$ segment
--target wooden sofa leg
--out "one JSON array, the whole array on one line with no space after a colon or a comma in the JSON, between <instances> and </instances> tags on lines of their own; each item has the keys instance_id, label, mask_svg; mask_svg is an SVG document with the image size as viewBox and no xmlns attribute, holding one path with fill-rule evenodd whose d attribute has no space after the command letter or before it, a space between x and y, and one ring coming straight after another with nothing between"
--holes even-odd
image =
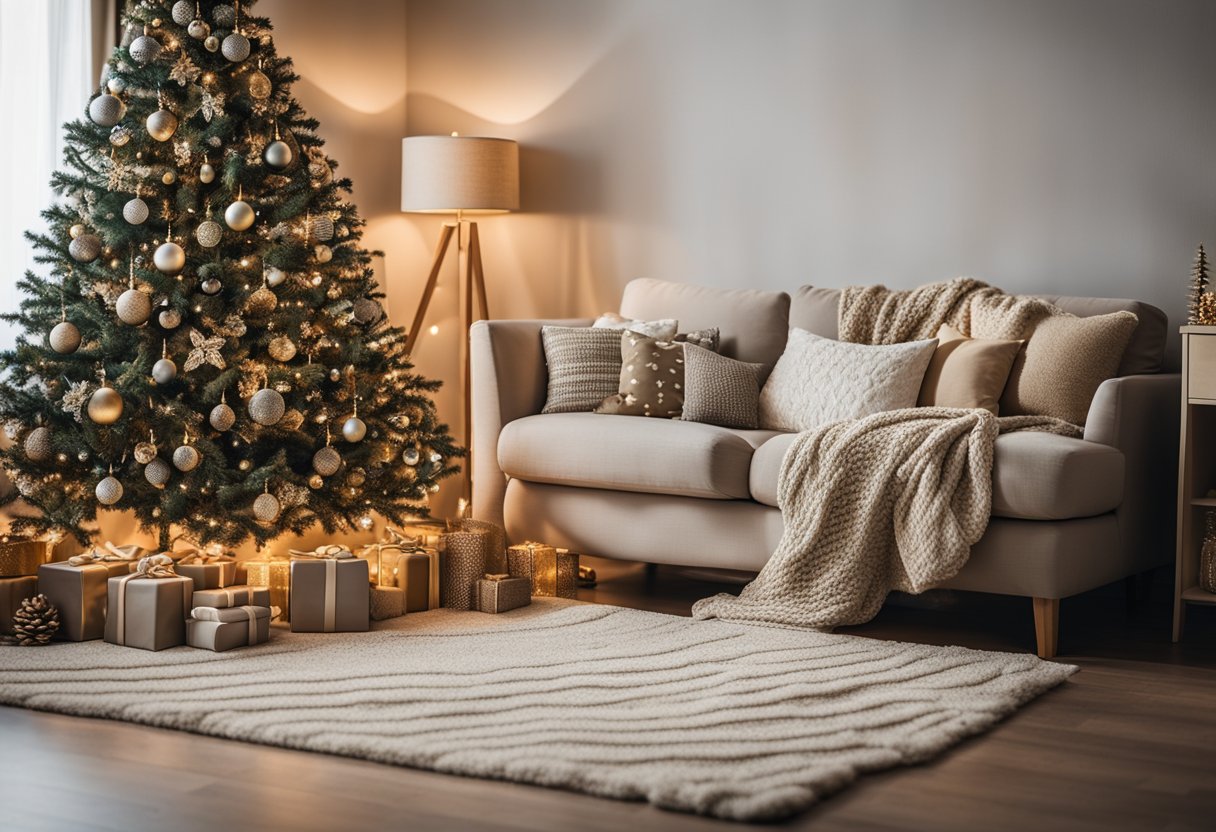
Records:
<instances>
[{"instance_id":1,"label":"wooden sofa leg","mask_svg":"<svg viewBox=\"0 0 1216 832\"><path fill-rule=\"evenodd\" d=\"M1039 598L1032 598L1038 657L1045 659L1055 658L1057 651L1059 606L1059 599Z\"/></svg>"}]
</instances>

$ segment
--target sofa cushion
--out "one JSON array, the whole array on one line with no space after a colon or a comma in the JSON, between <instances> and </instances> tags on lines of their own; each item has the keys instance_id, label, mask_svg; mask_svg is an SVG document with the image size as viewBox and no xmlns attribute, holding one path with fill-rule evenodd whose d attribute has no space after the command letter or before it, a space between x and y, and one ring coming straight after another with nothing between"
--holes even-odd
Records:
<instances>
[{"instance_id":1,"label":"sofa cushion","mask_svg":"<svg viewBox=\"0 0 1216 832\"><path fill-rule=\"evenodd\" d=\"M1036 431L1001 434L996 441L994 450L992 514L999 517L1040 520L1072 519L1098 515L1116 509L1123 499L1124 459L1122 452L1107 445ZM781 434L764 443L753 456L750 483L753 498L766 505L777 506L778 477L783 459L796 434Z\"/></svg>"},{"instance_id":2,"label":"sofa cushion","mask_svg":"<svg viewBox=\"0 0 1216 832\"><path fill-rule=\"evenodd\" d=\"M630 419L591 413L533 415L507 423L500 435L498 449L499 465L506 475L524 480L581 487L680 495L716 499L746 499L750 497L749 476L753 451L775 435L772 431L735 430L707 424L660 419Z\"/></svg>"}]
</instances>

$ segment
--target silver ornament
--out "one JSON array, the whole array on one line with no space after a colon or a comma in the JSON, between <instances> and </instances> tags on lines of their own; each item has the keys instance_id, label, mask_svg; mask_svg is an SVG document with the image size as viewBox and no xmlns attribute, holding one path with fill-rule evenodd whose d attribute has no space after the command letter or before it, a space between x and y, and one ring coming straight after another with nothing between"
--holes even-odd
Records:
<instances>
[{"instance_id":1,"label":"silver ornament","mask_svg":"<svg viewBox=\"0 0 1216 832\"><path fill-rule=\"evenodd\" d=\"M275 310L278 304L278 299L274 292L263 286L259 288L250 295L245 304L245 310L249 315L260 316L265 315Z\"/></svg>"},{"instance_id":2,"label":"silver ornament","mask_svg":"<svg viewBox=\"0 0 1216 832\"><path fill-rule=\"evenodd\" d=\"M332 250L328 245L317 245L314 249L314 255L319 263L326 263L330 261L333 255Z\"/></svg>"},{"instance_id":3,"label":"silver ornament","mask_svg":"<svg viewBox=\"0 0 1216 832\"><path fill-rule=\"evenodd\" d=\"M193 446L183 445L175 449L173 456L173 464L179 471L186 472L191 471L198 466L201 458L199 453Z\"/></svg>"},{"instance_id":4,"label":"silver ornament","mask_svg":"<svg viewBox=\"0 0 1216 832\"><path fill-rule=\"evenodd\" d=\"M366 434L367 430L366 424L359 417L352 416L345 421L342 428L343 437L349 442L355 443L361 441Z\"/></svg>"},{"instance_id":5,"label":"silver ornament","mask_svg":"<svg viewBox=\"0 0 1216 832\"><path fill-rule=\"evenodd\" d=\"M92 262L100 256L102 249L101 240L93 234L83 233L73 239L69 246L69 255L79 262L86 263Z\"/></svg>"},{"instance_id":6,"label":"silver ornament","mask_svg":"<svg viewBox=\"0 0 1216 832\"><path fill-rule=\"evenodd\" d=\"M253 504L253 512L256 519L262 522L272 522L278 518L281 508L279 501L274 495L267 493L263 493L256 498Z\"/></svg>"},{"instance_id":7,"label":"silver ornament","mask_svg":"<svg viewBox=\"0 0 1216 832\"><path fill-rule=\"evenodd\" d=\"M382 308L378 302L369 298L359 298L353 303L352 313L355 320L359 323L364 324L368 324L376 322L382 316Z\"/></svg>"},{"instance_id":8,"label":"silver ornament","mask_svg":"<svg viewBox=\"0 0 1216 832\"><path fill-rule=\"evenodd\" d=\"M312 218L309 223L309 234L311 238L322 242L330 240L334 235L334 222L327 216L322 215Z\"/></svg>"},{"instance_id":9,"label":"silver ornament","mask_svg":"<svg viewBox=\"0 0 1216 832\"><path fill-rule=\"evenodd\" d=\"M212 11L212 19L219 27L230 27L234 25L235 21L235 11L232 5L221 4L214 7Z\"/></svg>"},{"instance_id":10,"label":"silver ornament","mask_svg":"<svg viewBox=\"0 0 1216 832\"><path fill-rule=\"evenodd\" d=\"M190 37L197 40L202 40L206 38L210 35L210 26L204 21L200 19L195 19L188 24L187 31Z\"/></svg>"},{"instance_id":11,"label":"silver ornament","mask_svg":"<svg viewBox=\"0 0 1216 832\"><path fill-rule=\"evenodd\" d=\"M123 486L116 478L111 475L101 480L97 485L95 489L95 495L99 503L106 506L114 505L121 500L123 493Z\"/></svg>"},{"instance_id":12,"label":"silver ornament","mask_svg":"<svg viewBox=\"0 0 1216 832\"><path fill-rule=\"evenodd\" d=\"M127 86L126 80L118 76L111 76L106 83L106 87L109 92L116 94L123 92Z\"/></svg>"},{"instance_id":13,"label":"silver ornament","mask_svg":"<svg viewBox=\"0 0 1216 832\"><path fill-rule=\"evenodd\" d=\"M166 241L157 248L153 256L153 262L157 269L163 273L170 274L177 274L185 267L186 261L185 253L181 246L171 241Z\"/></svg>"},{"instance_id":14,"label":"silver ornament","mask_svg":"<svg viewBox=\"0 0 1216 832\"><path fill-rule=\"evenodd\" d=\"M123 118L126 108L122 101L112 94L105 93L96 97L90 102L88 110L90 119L99 126L110 128L116 126Z\"/></svg>"},{"instance_id":15,"label":"silver ornament","mask_svg":"<svg viewBox=\"0 0 1216 832\"><path fill-rule=\"evenodd\" d=\"M342 460L338 451L331 446L326 446L319 449L314 455L312 461L312 465L315 472L322 476L331 476L340 469Z\"/></svg>"},{"instance_id":16,"label":"silver ornament","mask_svg":"<svg viewBox=\"0 0 1216 832\"><path fill-rule=\"evenodd\" d=\"M210 52L216 52L220 46L220 41L216 36L212 35L204 39L204 47Z\"/></svg>"},{"instance_id":17,"label":"silver ornament","mask_svg":"<svg viewBox=\"0 0 1216 832\"><path fill-rule=\"evenodd\" d=\"M137 326L144 324L149 319L152 309L151 299L148 294L137 289L131 288L123 292L117 300L115 306L117 314L120 320L128 325Z\"/></svg>"},{"instance_id":18,"label":"silver ornament","mask_svg":"<svg viewBox=\"0 0 1216 832\"><path fill-rule=\"evenodd\" d=\"M146 202L140 197L136 197L126 202L122 212L124 220L131 225L139 225L146 221L149 215L149 208Z\"/></svg>"},{"instance_id":19,"label":"silver ornament","mask_svg":"<svg viewBox=\"0 0 1216 832\"><path fill-rule=\"evenodd\" d=\"M222 284L217 278L208 278L201 283L200 287L203 292L208 295L217 295L222 289Z\"/></svg>"},{"instance_id":20,"label":"silver ornament","mask_svg":"<svg viewBox=\"0 0 1216 832\"><path fill-rule=\"evenodd\" d=\"M204 184L209 184L214 181L215 175L215 169L210 163L205 163L200 166L199 175L200 181Z\"/></svg>"},{"instance_id":21,"label":"silver ornament","mask_svg":"<svg viewBox=\"0 0 1216 832\"><path fill-rule=\"evenodd\" d=\"M156 458L157 453L157 449L155 445L149 442L139 442L135 447L133 455L138 463L146 465Z\"/></svg>"},{"instance_id":22,"label":"silver ornament","mask_svg":"<svg viewBox=\"0 0 1216 832\"><path fill-rule=\"evenodd\" d=\"M248 405L249 416L257 423L264 426L271 426L277 424L282 418L286 409L285 402L281 394L272 389L266 388L256 392L250 399Z\"/></svg>"},{"instance_id":23,"label":"silver ornament","mask_svg":"<svg viewBox=\"0 0 1216 832\"><path fill-rule=\"evenodd\" d=\"M221 46L221 51L224 57L230 61L236 63L244 60L249 56L251 48L250 41L243 35L234 31L224 39Z\"/></svg>"},{"instance_id":24,"label":"silver ornament","mask_svg":"<svg viewBox=\"0 0 1216 832\"><path fill-rule=\"evenodd\" d=\"M36 427L27 437L24 443L25 454L30 461L37 462L44 462L52 456L52 433L48 427Z\"/></svg>"},{"instance_id":25,"label":"silver ornament","mask_svg":"<svg viewBox=\"0 0 1216 832\"><path fill-rule=\"evenodd\" d=\"M405 464L411 466L417 465L419 463L421 456L419 451L416 447L405 448L402 454L402 459Z\"/></svg>"},{"instance_id":26,"label":"silver ornament","mask_svg":"<svg viewBox=\"0 0 1216 832\"><path fill-rule=\"evenodd\" d=\"M222 227L217 223L209 219L201 223L195 230L195 237L201 247L210 248L218 245L222 237Z\"/></svg>"},{"instance_id":27,"label":"silver ornament","mask_svg":"<svg viewBox=\"0 0 1216 832\"><path fill-rule=\"evenodd\" d=\"M178 120L171 111L160 109L148 115L146 122L146 129L150 136L157 141L164 142L170 139L174 134L178 125Z\"/></svg>"},{"instance_id":28,"label":"silver ornament","mask_svg":"<svg viewBox=\"0 0 1216 832\"><path fill-rule=\"evenodd\" d=\"M147 64L157 59L161 53L162 47L157 40L147 35L141 35L133 40L129 47L129 53L135 62L141 64Z\"/></svg>"},{"instance_id":29,"label":"silver ornament","mask_svg":"<svg viewBox=\"0 0 1216 832\"><path fill-rule=\"evenodd\" d=\"M267 145L263 152L263 158L270 167L281 170L287 167L291 162L293 158L293 153L289 145L281 140L275 140Z\"/></svg>"},{"instance_id":30,"label":"silver ornament","mask_svg":"<svg viewBox=\"0 0 1216 832\"><path fill-rule=\"evenodd\" d=\"M334 368L330 370L329 375L330 380L336 382L340 380L341 376L341 372L338 368Z\"/></svg>"},{"instance_id":31,"label":"silver ornament","mask_svg":"<svg viewBox=\"0 0 1216 832\"><path fill-rule=\"evenodd\" d=\"M209 416L209 422L214 429L221 432L226 431L234 425L236 419L236 415L232 408L225 403L220 403L213 408Z\"/></svg>"},{"instance_id":32,"label":"silver ornament","mask_svg":"<svg viewBox=\"0 0 1216 832\"><path fill-rule=\"evenodd\" d=\"M178 310L171 308L166 308L161 311L158 316L158 321L161 327L167 329L174 329L181 324L182 320L181 314Z\"/></svg>"},{"instance_id":33,"label":"silver ornament","mask_svg":"<svg viewBox=\"0 0 1216 832\"><path fill-rule=\"evenodd\" d=\"M49 334L48 341L54 352L61 354L72 354L79 348L81 341L81 335L77 327L72 323L66 320L56 324Z\"/></svg>"},{"instance_id":34,"label":"silver ornament","mask_svg":"<svg viewBox=\"0 0 1216 832\"><path fill-rule=\"evenodd\" d=\"M171 476L171 469L168 463L159 458L153 458L146 466L144 470L145 479L151 484L158 487L166 484L169 480Z\"/></svg>"},{"instance_id":35,"label":"silver ornament","mask_svg":"<svg viewBox=\"0 0 1216 832\"><path fill-rule=\"evenodd\" d=\"M116 147L120 147L124 146L130 141L132 134L130 129L123 125L118 125L113 128L110 133L109 138L110 143Z\"/></svg>"},{"instance_id":36,"label":"silver ornament","mask_svg":"<svg viewBox=\"0 0 1216 832\"><path fill-rule=\"evenodd\" d=\"M224 215L227 225L235 231L244 231L251 227L255 220L255 213L251 206L241 199L230 204L226 209Z\"/></svg>"},{"instance_id":37,"label":"silver ornament","mask_svg":"<svg viewBox=\"0 0 1216 832\"><path fill-rule=\"evenodd\" d=\"M80 451L77 455L78 461L83 463L88 461L89 457L88 451Z\"/></svg>"},{"instance_id":38,"label":"silver ornament","mask_svg":"<svg viewBox=\"0 0 1216 832\"><path fill-rule=\"evenodd\" d=\"M87 407L88 416L94 423L104 425L114 424L121 416L124 408L123 400L120 394L112 387L104 386L94 391L89 400Z\"/></svg>"},{"instance_id":39,"label":"silver ornament","mask_svg":"<svg viewBox=\"0 0 1216 832\"><path fill-rule=\"evenodd\" d=\"M272 85L270 80L261 70L256 70L250 75L248 85L250 96L255 99L263 100L269 97L272 91Z\"/></svg>"},{"instance_id":40,"label":"silver ornament","mask_svg":"<svg viewBox=\"0 0 1216 832\"><path fill-rule=\"evenodd\" d=\"M293 359L297 353L297 347L291 339L285 336L278 336L270 341L268 348L269 355L274 359L281 362L287 362Z\"/></svg>"},{"instance_id":41,"label":"silver ornament","mask_svg":"<svg viewBox=\"0 0 1216 832\"><path fill-rule=\"evenodd\" d=\"M180 26L185 26L191 22L195 17L196 3L189 0L177 0L172 7L171 14L172 19Z\"/></svg>"},{"instance_id":42,"label":"silver ornament","mask_svg":"<svg viewBox=\"0 0 1216 832\"><path fill-rule=\"evenodd\" d=\"M162 385L167 384L175 379L177 375L177 368L175 363L171 359L163 358L154 363L151 374L154 380L158 385Z\"/></svg>"},{"instance_id":43,"label":"silver ornament","mask_svg":"<svg viewBox=\"0 0 1216 832\"><path fill-rule=\"evenodd\" d=\"M286 279L287 275L280 269L272 266L267 269L266 274L266 282L268 286L275 287L283 283Z\"/></svg>"}]
</instances>

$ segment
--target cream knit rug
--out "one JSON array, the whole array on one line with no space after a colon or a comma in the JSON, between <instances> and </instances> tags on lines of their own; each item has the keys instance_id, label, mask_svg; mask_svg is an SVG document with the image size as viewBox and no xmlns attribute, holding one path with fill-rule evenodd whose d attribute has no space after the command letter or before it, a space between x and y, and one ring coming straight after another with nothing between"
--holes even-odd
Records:
<instances>
[{"instance_id":1,"label":"cream knit rug","mask_svg":"<svg viewBox=\"0 0 1216 832\"><path fill-rule=\"evenodd\" d=\"M530 607L497 616L441 610L383 622L371 633L295 634L276 628L269 644L219 654L181 647L154 653L94 641L37 648L0 647L0 703L186 730L226 738L349 756L454 774L508 780L629 800L646 800L665 808L748 821L778 819L802 810L865 772L926 760L965 737L983 732L1023 703L1066 679L1076 668L1021 655L897 643L804 630L703 621L600 605L537 599Z\"/></svg>"}]
</instances>

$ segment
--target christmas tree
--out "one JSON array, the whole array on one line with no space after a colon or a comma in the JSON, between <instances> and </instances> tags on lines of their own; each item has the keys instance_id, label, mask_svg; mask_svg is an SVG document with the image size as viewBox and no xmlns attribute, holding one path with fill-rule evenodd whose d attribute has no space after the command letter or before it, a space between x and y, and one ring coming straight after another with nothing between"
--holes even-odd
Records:
<instances>
[{"instance_id":1,"label":"christmas tree","mask_svg":"<svg viewBox=\"0 0 1216 832\"><path fill-rule=\"evenodd\" d=\"M65 164L52 181L64 200L43 212L49 230L27 235L46 274L25 273L20 311L6 317L25 330L13 350L0 355L7 373L0 386L0 418L13 445L0 457L20 496L42 514L14 519L15 531L89 537L100 505L129 510L167 546L179 531L203 543L235 545L252 537L260 545L285 532L301 533L316 523L328 531L371 527L373 511L396 523L425 514L424 501L463 453L437 418L430 395L440 386L411 372L404 331L387 323L371 266L372 253L360 247L363 221L343 195L352 183L335 177L313 121L292 96L293 66L276 52L268 19L247 16L245 7L207 0L141 1L125 15L129 33L108 64L105 83L80 120L66 124Z\"/></svg>"},{"instance_id":2,"label":"christmas tree","mask_svg":"<svg viewBox=\"0 0 1216 832\"><path fill-rule=\"evenodd\" d=\"M1191 274L1191 283L1188 307L1188 324L1210 324L1210 317L1204 317L1209 313L1201 307L1209 284L1208 265L1207 256L1202 242L1198 247Z\"/></svg>"}]
</instances>

